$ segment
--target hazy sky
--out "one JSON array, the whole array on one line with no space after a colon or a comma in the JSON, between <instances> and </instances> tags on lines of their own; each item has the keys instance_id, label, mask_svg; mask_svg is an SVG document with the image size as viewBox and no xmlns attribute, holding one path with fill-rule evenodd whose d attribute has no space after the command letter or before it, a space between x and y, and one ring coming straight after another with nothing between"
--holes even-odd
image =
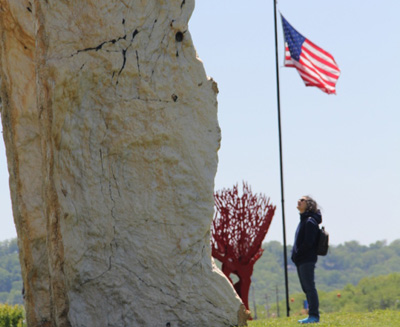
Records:
<instances>
[{"instance_id":1,"label":"hazy sky","mask_svg":"<svg viewBox=\"0 0 400 327\"><path fill-rule=\"evenodd\" d=\"M280 17L278 23L279 58L280 74L286 223L288 244L293 244L293 236L299 219L296 207L297 199L303 195L310 194L322 205L324 222L334 245L355 239L365 245L381 240L393 241L400 238L400 115L400 62L396 59L400 49L400 0L367 1L353 0L322 1L318 0L278 1L278 9L300 33L333 55L342 72L337 84L337 95L328 95L316 88L306 88L295 69L283 67L283 38ZM274 37L273 1L202 0L197 2L189 27L199 56L204 63L207 74L217 81L219 88L219 120L222 131L222 144L219 154L219 165L216 181L216 189L230 187L237 182L248 181L254 192L265 193L278 208L266 239L282 241L282 219L279 174L279 160Z\"/></svg>"},{"instance_id":2,"label":"hazy sky","mask_svg":"<svg viewBox=\"0 0 400 327\"><path fill-rule=\"evenodd\" d=\"M278 2L278 8L295 29L313 42L333 55L342 72L337 85L337 95L328 95L315 88L306 88L295 69L283 67L283 39L280 18L278 22L278 30L283 146L286 228L288 244L292 244L294 232L299 219L296 207L297 199L303 195L312 195L323 208L324 224L329 232L332 245L354 240L366 245L381 240L393 241L400 238L400 159L400 63L396 56L400 51L400 0L369 1L353 0L339 0L332 2L317 0L289 1ZM222 140L215 189L219 190L247 180L254 192L267 194L278 208L265 241L282 240L282 221L279 170L273 7L273 1L198 0L189 27L194 44L207 72L219 85L219 121L222 131ZM0 141L0 204L2 208L2 226L0 230L0 240L14 238L16 234L12 218L4 144Z\"/></svg>"}]
</instances>

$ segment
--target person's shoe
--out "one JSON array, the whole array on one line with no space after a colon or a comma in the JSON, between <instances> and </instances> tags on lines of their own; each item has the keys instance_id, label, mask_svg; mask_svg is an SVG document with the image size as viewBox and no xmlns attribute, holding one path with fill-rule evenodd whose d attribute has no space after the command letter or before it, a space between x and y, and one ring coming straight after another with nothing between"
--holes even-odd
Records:
<instances>
[{"instance_id":1,"label":"person's shoe","mask_svg":"<svg viewBox=\"0 0 400 327\"><path fill-rule=\"evenodd\" d=\"M317 323L319 322L319 317L314 316L310 316L306 318L298 321L300 324Z\"/></svg>"}]
</instances>

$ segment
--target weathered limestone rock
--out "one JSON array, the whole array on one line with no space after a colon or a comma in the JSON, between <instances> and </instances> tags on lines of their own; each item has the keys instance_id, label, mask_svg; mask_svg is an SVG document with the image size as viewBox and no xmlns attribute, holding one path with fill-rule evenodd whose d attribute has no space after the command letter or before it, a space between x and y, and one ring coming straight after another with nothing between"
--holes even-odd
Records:
<instances>
[{"instance_id":1,"label":"weathered limestone rock","mask_svg":"<svg viewBox=\"0 0 400 327\"><path fill-rule=\"evenodd\" d=\"M238 313L241 303L229 282L212 263L209 242L210 223L213 215L213 190L220 136L217 119L216 84L206 77L202 64L196 56L187 25L194 6L194 0L119 0L51 1L0 0L0 66L3 132L7 152L14 217L18 232L28 322L30 326L229 326L238 324Z\"/></svg>"}]
</instances>

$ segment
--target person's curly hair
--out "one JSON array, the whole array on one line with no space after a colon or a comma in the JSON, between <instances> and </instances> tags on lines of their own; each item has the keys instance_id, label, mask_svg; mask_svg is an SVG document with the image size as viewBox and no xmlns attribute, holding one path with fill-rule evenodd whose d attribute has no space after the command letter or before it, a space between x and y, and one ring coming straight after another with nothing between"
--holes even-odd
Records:
<instances>
[{"instance_id":1,"label":"person's curly hair","mask_svg":"<svg viewBox=\"0 0 400 327\"><path fill-rule=\"evenodd\" d=\"M309 196L305 196L302 198L305 198L307 203L307 207L306 211L314 213L317 213L319 211L319 207L317 203L314 199Z\"/></svg>"}]
</instances>

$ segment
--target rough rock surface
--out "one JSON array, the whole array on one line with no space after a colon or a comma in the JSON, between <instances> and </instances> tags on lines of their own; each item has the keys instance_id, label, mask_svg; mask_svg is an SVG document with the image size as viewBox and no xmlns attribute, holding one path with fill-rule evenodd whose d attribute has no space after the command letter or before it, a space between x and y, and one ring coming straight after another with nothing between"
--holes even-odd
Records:
<instances>
[{"instance_id":1,"label":"rough rock surface","mask_svg":"<svg viewBox=\"0 0 400 327\"><path fill-rule=\"evenodd\" d=\"M213 264L210 253L209 232L213 211L213 190L220 136L217 119L216 84L206 76L203 66L197 57L188 30L188 21L194 8L194 0L93 0L77 1L43 0L0 0L0 67L3 133L6 146L13 210L19 241L28 326L214 326L229 326L238 324L238 312L241 302L228 281Z\"/></svg>"}]
</instances>

